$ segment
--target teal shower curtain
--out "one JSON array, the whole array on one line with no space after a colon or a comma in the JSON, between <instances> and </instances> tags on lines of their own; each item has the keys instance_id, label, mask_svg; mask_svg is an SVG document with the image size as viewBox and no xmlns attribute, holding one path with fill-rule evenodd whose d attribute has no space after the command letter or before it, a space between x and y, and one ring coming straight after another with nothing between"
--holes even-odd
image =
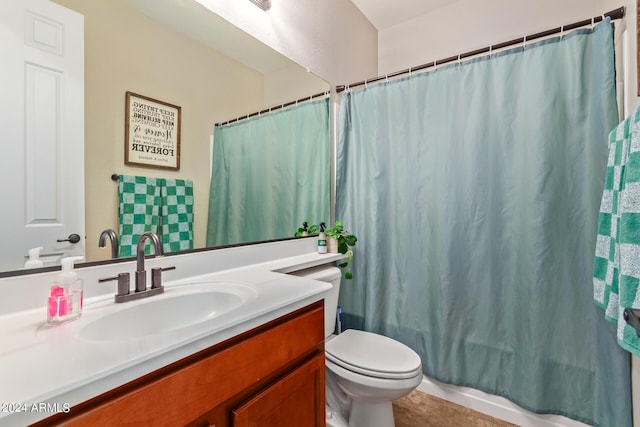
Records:
<instances>
[{"instance_id":1,"label":"teal shower curtain","mask_svg":"<svg viewBox=\"0 0 640 427\"><path fill-rule=\"evenodd\" d=\"M329 198L330 149L328 97L321 100L308 102L224 126L217 126L214 131L213 163L208 215L207 246L215 246L292 237L305 220L315 222L328 221L330 205Z\"/></svg>"},{"instance_id":2,"label":"teal shower curtain","mask_svg":"<svg viewBox=\"0 0 640 427\"><path fill-rule=\"evenodd\" d=\"M560 414L594 425L619 427L631 425L629 356L616 345L615 331L592 301L592 272L599 205L607 161L607 134L617 123L613 37L613 25L608 19L600 25L497 54L438 68L434 71L368 87L342 96L338 144L336 216L359 238L353 263L354 281L343 286L340 294L345 326L379 332L404 342L420 353L427 376L448 383L476 388L507 398L534 412Z\"/></svg>"}]
</instances>

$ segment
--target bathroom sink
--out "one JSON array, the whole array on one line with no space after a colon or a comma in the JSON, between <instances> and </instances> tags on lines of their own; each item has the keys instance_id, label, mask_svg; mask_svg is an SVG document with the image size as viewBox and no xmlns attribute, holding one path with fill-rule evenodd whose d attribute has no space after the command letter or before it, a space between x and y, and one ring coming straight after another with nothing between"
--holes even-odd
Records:
<instances>
[{"instance_id":1,"label":"bathroom sink","mask_svg":"<svg viewBox=\"0 0 640 427\"><path fill-rule=\"evenodd\" d=\"M250 285L227 282L200 282L165 288L165 293L136 301L118 304L101 309L100 313L87 312L79 321L84 324L77 330L79 338L89 341L120 341L140 339L146 337L173 332L206 322L240 307L256 297L257 291Z\"/></svg>"}]
</instances>

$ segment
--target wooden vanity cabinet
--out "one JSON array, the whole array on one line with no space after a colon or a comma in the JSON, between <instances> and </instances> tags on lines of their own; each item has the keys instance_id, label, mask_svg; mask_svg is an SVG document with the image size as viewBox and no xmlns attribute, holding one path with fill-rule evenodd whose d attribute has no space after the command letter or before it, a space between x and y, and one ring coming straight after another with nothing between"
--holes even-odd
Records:
<instances>
[{"instance_id":1,"label":"wooden vanity cabinet","mask_svg":"<svg viewBox=\"0 0 640 427\"><path fill-rule=\"evenodd\" d=\"M76 406L67 414L58 414L39 422L36 426L52 425L75 426L151 426L282 427L325 426L324 308L322 300L174 363Z\"/></svg>"}]
</instances>

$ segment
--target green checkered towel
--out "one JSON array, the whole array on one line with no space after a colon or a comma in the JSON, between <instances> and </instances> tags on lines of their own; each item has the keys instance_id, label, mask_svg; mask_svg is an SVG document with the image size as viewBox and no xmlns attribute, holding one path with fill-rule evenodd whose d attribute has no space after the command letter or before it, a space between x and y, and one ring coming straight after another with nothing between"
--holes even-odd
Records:
<instances>
[{"instance_id":1,"label":"green checkered towel","mask_svg":"<svg viewBox=\"0 0 640 427\"><path fill-rule=\"evenodd\" d=\"M640 108L635 113L623 121L609 135L609 155L605 185L600 208L594 270L594 298L597 305L605 309L605 319L617 324L617 338L620 346L640 357L640 341L634 329L623 319L624 308L640 308L640 127Z\"/></svg>"},{"instance_id":2,"label":"green checkered towel","mask_svg":"<svg viewBox=\"0 0 640 427\"><path fill-rule=\"evenodd\" d=\"M175 179L165 179L161 189L162 209L162 235L163 249L165 253L182 250L193 249L193 184L191 180Z\"/></svg>"},{"instance_id":3,"label":"green checkered towel","mask_svg":"<svg viewBox=\"0 0 640 427\"><path fill-rule=\"evenodd\" d=\"M141 234L151 231L157 234L163 244L163 252L167 253L180 250L193 249L193 184L191 180L154 178L120 175L119 180L119 247L119 257L126 257L135 256L137 243ZM145 254L152 254L151 243L147 241L145 247Z\"/></svg>"},{"instance_id":4,"label":"green checkered towel","mask_svg":"<svg viewBox=\"0 0 640 427\"><path fill-rule=\"evenodd\" d=\"M119 257L128 257L136 255L136 246L139 238L143 233L151 231L157 234L159 229L161 200L161 179L136 176L119 175ZM148 243L145 250L148 255L152 252Z\"/></svg>"}]
</instances>

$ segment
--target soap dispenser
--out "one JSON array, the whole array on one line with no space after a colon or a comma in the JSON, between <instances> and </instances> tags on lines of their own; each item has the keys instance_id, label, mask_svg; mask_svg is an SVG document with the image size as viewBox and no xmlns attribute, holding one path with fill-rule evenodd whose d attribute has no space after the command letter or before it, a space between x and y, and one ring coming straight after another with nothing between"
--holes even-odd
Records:
<instances>
[{"instance_id":1,"label":"soap dispenser","mask_svg":"<svg viewBox=\"0 0 640 427\"><path fill-rule=\"evenodd\" d=\"M317 244L318 252L320 254L326 254L327 252L327 240L325 230L326 224L323 222L319 224L319 226L320 232L319 232Z\"/></svg>"},{"instance_id":2,"label":"soap dispenser","mask_svg":"<svg viewBox=\"0 0 640 427\"><path fill-rule=\"evenodd\" d=\"M40 253L44 248L42 247L35 247L37 248L33 248L28 251L29 255L29 259L25 262L24 268L36 268L43 267L43 262L39 259Z\"/></svg>"},{"instance_id":3,"label":"soap dispenser","mask_svg":"<svg viewBox=\"0 0 640 427\"><path fill-rule=\"evenodd\" d=\"M48 302L47 317L48 324L58 324L78 318L82 314L83 298L83 282L77 275L73 269L75 261L83 260L82 256L76 257L69 257L61 259L62 272L55 281L51 284Z\"/></svg>"}]
</instances>

